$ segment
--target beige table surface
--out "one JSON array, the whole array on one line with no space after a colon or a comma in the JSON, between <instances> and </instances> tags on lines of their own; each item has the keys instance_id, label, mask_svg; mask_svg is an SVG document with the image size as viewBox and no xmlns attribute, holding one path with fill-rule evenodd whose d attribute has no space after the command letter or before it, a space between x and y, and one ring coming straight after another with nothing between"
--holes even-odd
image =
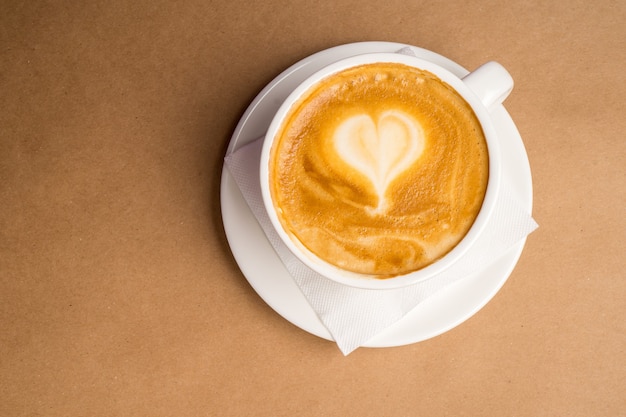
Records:
<instances>
[{"instance_id":1,"label":"beige table surface","mask_svg":"<svg viewBox=\"0 0 626 417\"><path fill-rule=\"evenodd\" d=\"M186 2L138 1L3 1L0 18L0 416L626 416L626 140L626 4L622 1L382 1L360 0L269 2L192 0ZM268 307L247 282L230 251L222 222L219 194L223 155L236 123L256 94L283 69L312 53L344 43L374 40L407 43L437 52L471 69L492 58L507 66L517 84L506 105L524 140L533 173L534 215L541 227L530 236L518 265L497 296L469 320L448 332L420 343L394 348L360 348L345 358L334 344L297 328Z\"/></svg>"}]
</instances>

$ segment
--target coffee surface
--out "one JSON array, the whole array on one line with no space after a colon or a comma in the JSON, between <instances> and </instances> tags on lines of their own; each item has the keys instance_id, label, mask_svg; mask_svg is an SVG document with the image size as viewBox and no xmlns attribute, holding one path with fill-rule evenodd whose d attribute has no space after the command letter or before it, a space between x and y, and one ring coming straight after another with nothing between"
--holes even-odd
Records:
<instances>
[{"instance_id":1,"label":"coffee surface","mask_svg":"<svg viewBox=\"0 0 626 417\"><path fill-rule=\"evenodd\" d=\"M471 108L458 93L431 73L401 64L377 63L352 68L330 76L315 85L292 107L277 135L271 151L269 171L272 197L281 223L291 238L323 260L345 270L385 278L401 275L423 268L445 255L465 236L479 212L486 189L488 177L488 152L482 129Z\"/></svg>"}]
</instances>

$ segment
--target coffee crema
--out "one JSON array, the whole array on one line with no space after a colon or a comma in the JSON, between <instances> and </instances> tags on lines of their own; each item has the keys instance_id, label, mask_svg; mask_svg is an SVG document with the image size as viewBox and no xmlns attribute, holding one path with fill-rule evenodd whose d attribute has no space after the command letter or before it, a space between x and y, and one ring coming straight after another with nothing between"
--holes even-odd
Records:
<instances>
[{"instance_id":1,"label":"coffee crema","mask_svg":"<svg viewBox=\"0 0 626 417\"><path fill-rule=\"evenodd\" d=\"M488 149L481 126L469 104L451 87L429 72L398 63L375 63L354 67L329 76L312 87L292 106L277 134L270 153L269 171L272 200L281 223L294 242L328 263L345 270L380 278L389 278L421 269L442 257L461 241L472 225L481 207L488 181Z\"/></svg>"}]
</instances>

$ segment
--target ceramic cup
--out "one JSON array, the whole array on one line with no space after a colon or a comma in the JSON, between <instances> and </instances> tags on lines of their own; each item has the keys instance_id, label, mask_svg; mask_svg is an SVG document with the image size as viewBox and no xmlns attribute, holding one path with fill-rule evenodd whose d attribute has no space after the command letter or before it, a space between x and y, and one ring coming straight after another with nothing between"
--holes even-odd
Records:
<instances>
[{"instance_id":1,"label":"ceramic cup","mask_svg":"<svg viewBox=\"0 0 626 417\"><path fill-rule=\"evenodd\" d=\"M284 243L295 256L307 266L326 278L348 286L369 289L389 289L402 287L424 281L445 270L466 253L475 242L488 223L496 202L501 180L501 158L498 140L489 111L504 101L513 88L513 81L506 69L496 62L488 62L461 79L447 70L433 63L413 56L397 53L369 53L346 58L331 64L318 71L301 83L286 99L275 115L265 135L260 164L260 184L264 204L273 226ZM481 208L471 227L462 240L445 255L429 265L415 271L384 279L343 269L324 261L310 251L287 232L281 223L272 196L270 181L270 155L275 139L291 108L308 91L326 77L346 69L366 64L383 62L400 63L430 72L454 89L471 107L482 128L488 149L488 180Z\"/></svg>"}]
</instances>

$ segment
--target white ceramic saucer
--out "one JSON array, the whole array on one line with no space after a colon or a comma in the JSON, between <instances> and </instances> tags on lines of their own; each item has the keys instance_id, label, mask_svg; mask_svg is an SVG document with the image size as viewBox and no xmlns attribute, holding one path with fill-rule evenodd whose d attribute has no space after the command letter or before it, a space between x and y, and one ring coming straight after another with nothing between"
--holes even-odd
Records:
<instances>
[{"instance_id":1,"label":"white ceramic saucer","mask_svg":"<svg viewBox=\"0 0 626 417\"><path fill-rule=\"evenodd\" d=\"M244 275L252 287L267 304L284 318L305 331L329 340L333 340L330 334L316 315L278 257L244 199L237 185L228 171L224 166L221 181L221 205L223 221L228 241L235 259ZM473 315L492 299L507 279L518 261L525 243L525 238L506 255L484 270L448 286L420 304L402 319L369 341L364 347L384 347L399 346L419 342L443 333L462 323ZM287 96L299 83L316 71L337 60L357 54L375 52L395 52L408 45L386 42L362 42L340 46L319 52L293 65L278 76L260 92L245 112L234 132L226 154L264 135L274 114ZM492 112L495 127L502 142L503 174L512 188L512 193L530 214L532 209L532 180L527 154L517 128L502 105ZM416 56L436 63L461 77L469 72L464 68L446 58L427 50L410 46Z\"/></svg>"}]
</instances>

